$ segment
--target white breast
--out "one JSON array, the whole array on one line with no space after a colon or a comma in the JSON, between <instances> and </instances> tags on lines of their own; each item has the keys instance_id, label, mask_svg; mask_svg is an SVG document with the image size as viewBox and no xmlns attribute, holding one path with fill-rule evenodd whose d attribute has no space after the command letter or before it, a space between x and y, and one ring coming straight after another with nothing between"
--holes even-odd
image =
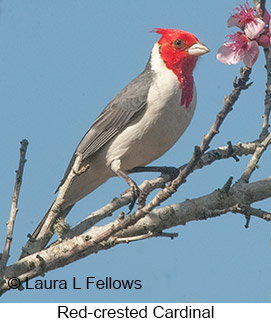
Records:
<instances>
[{"instance_id":1,"label":"white breast","mask_svg":"<svg viewBox=\"0 0 271 323\"><path fill-rule=\"evenodd\" d=\"M191 120L195 109L196 97L195 86L194 91L193 99L189 107L181 106L181 90L179 81L175 74L167 68L160 56L157 42L153 47L151 59L151 66L154 71L156 76L153 83L150 88L148 96L148 103L145 114L141 117L115 137L109 146L106 156L106 162L108 167L113 161L118 160L121 162L121 169L127 170L137 166L145 166L162 155L172 147L184 132Z\"/></svg>"}]
</instances>

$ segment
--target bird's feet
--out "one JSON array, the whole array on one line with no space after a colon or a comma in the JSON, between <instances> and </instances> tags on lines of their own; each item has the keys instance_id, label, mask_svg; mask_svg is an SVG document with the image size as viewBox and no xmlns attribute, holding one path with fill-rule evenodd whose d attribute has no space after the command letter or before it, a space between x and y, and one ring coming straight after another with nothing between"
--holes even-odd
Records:
<instances>
[{"instance_id":1,"label":"bird's feet","mask_svg":"<svg viewBox=\"0 0 271 323\"><path fill-rule=\"evenodd\" d=\"M129 212L130 214L133 209L137 199L138 199L141 194L141 191L135 182L133 181L134 182L130 185L129 190L130 192L131 190L132 196L131 201L129 205Z\"/></svg>"},{"instance_id":2,"label":"bird's feet","mask_svg":"<svg viewBox=\"0 0 271 323\"><path fill-rule=\"evenodd\" d=\"M132 195L131 201L129 205L129 213L133 210L135 203L141 192L139 188L135 182L123 171L119 169L116 172L116 174L125 180L129 186L129 189L124 192L123 194L124 194L131 191Z\"/></svg>"},{"instance_id":3,"label":"bird's feet","mask_svg":"<svg viewBox=\"0 0 271 323\"><path fill-rule=\"evenodd\" d=\"M123 194L127 193L129 190L132 194L132 196L131 201L129 205L129 213L132 211L137 200L138 200L138 207L139 209L145 206L146 198L148 194L146 193L148 192L141 191L137 185L127 174L127 173L119 169L116 172L117 175L121 177L126 181L129 186L129 189L124 192ZM157 166L149 166L145 167L136 167L131 170L128 171L128 173L145 172L160 172L161 174L165 174L169 176L169 180L171 181L175 179L179 174L179 169L175 167L169 167L165 166L161 167Z\"/></svg>"},{"instance_id":4,"label":"bird's feet","mask_svg":"<svg viewBox=\"0 0 271 323\"><path fill-rule=\"evenodd\" d=\"M128 215L132 211L138 198L141 196L142 192L137 185L132 179L129 184L129 188L122 193L122 195L127 194L125 193L131 192L132 194L131 200L128 206L129 208L129 210Z\"/></svg>"},{"instance_id":5,"label":"bird's feet","mask_svg":"<svg viewBox=\"0 0 271 323\"><path fill-rule=\"evenodd\" d=\"M179 169L175 167L159 166L144 166L140 167L136 167L128 171L128 173L147 172L160 172L162 176L164 174L169 176L169 181L171 181L175 179L179 174ZM137 193L138 194L130 205L129 207L130 211L133 209L136 199L138 200L138 209L140 209L144 207L146 203L146 200L148 193L147 191L141 190L136 186L138 190ZM129 182L130 188L131 186Z\"/></svg>"}]
</instances>

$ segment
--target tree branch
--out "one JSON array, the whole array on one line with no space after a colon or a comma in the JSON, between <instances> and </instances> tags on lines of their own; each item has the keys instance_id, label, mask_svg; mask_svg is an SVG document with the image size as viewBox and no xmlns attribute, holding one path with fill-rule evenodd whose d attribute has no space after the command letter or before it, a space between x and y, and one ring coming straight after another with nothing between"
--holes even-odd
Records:
<instances>
[{"instance_id":1,"label":"tree branch","mask_svg":"<svg viewBox=\"0 0 271 323\"><path fill-rule=\"evenodd\" d=\"M245 204L236 204L228 209L225 213L227 212L236 213L242 214L246 216L247 220L245 227L248 228L248 226L251 216L255 216L264 220L269 221L271 220L271 214L270 212L262 211L264 210L254 208L249 205Z\"/></svg>"},{"instance_id":2,"label":"tree branch","mask_svg":"<svg viewBox=\"0 0 271 323\"><path fill-rule=\"evenodd\" d=\"M269 56L270 50L269 48L264 48L264 52L266 61L266 65L265 66L267 74L267 80L265 94L264 109L265 107L263 118L263 124L262 131L260 135L260 139L263 140L268 134L268 130L270 126L269 121L270 114L271 110L271 60Z\"/></svg>"},{"instance_id":3,"label":"tree branch","mask_svg":"<svg viewBox=\"0 0 271 323\"><path fill-rule=\"evenodd\" d=\"M266 179L249 184L248 183L236 184L226 190L221 189L205 196L185 201L181 203L164 207L159 209L154 210L148 215L139 221L132 227L130 227L123 231L118 233L119 237L133 236L137 233L143 234L149 231L161 231L177 225L184 225L189 222L196 220L204 220L208 218L216 217L231 211L223 212L222 211L238 204L249 205L255 202L266 199L271 196L271 176ZM95 228L91 228L87 233L89 235L95 234Z\"/></svg>"},{"instance_id":4,"label":"tree branch","mask_svg":"<svg viewBox=\"0 0 271 323\"><path fill-rule=\"evenodd\" d=\"M132 197L132 192L128 192L118 198L115 198L109 203L100 209L92 213L78 224L66 233L62 238L71 238L81 234L105 218L110 216L117 210L126 205L128 205ZM206 166L210 165L216 161L233 157L253 154L258 146L258 142L245 143L247 144L238 143L234 145L223 146L216 149L211 150L203 154L203 155L197 164L195 169L200 169ZM151 180L146 180L139 186L140 190L144 191L147 195L156 189L165 187L165 185L169 180L169 176L165 175L158 177ZM180 170L184 169L187 164L179 167Z\"/></svg>"},{"instance_id":5,"label":"tree branch","mask_svg":"<svg viewBox=\"0 0 271 323\"><path fill-rule=\"evenodd\" d=\"M146 239L154 237L164 237L172 239L178 237L178 233L172 233L160 232L156 232L148 231L147 233L140 235L128 237L120 238L114 238L110 239L110 243L112 243L115 245L121 243L128 243Z\"/></svg>"},{"instance_id":6,"label":"tree branch","mask_svg":"<svg viewBox=\"0 0 271 323\"><path fill-rule=\"evenodd\" d=\"M265 11L265 6L266 0L261 0L260 3L260 8L262 12L262 15L264 15Z\"/></svg>"},{"instance_id":7,"label":"tree branch","mask_svg":"<svg viewBox=\"0 0 271 323\"><path fill-rule=\"evenodd\" d=\"M10 256L10 251L11 243L13 236L13 231L16 217L18 210L17 206L21 187L24 168L25 162L26 164L26 159L25 159L28 143L29 142L25 139L20 142L21 143L20 152L20 156L18 169L16 172L16 177L14 191L12 197L12 202L11 206L10 217L7 223L7 234L2 256L0 262L0 286L3 281L4 272L8 261L8 259Z\"/></svg>"},{"instance_id":8,"label":"tree branch","mask_svg":"<svg viewBox=\"0 0 271 323\"><path fill-rule=\"evenodd\" d=\"M271 135L269 132L269 134L258 146L249 162L246 167L240 179L240 181L243 181L248 182L252 174L255 170L257 166L257 164L267 147L271 144Z\"/></svg>"},{"instance_id":9,"label":"tree branch","mask_svg":"<svg viewBox=\"0 0 271 323\"><path fill-rule=\"evenodd\" d=\"M203 220L222 215L217 210L228 209L236 205L249 204L271 197L271 177L252 183L243 183L239 185L235 185L226 192L221 192L221 190L217 190L212 193L202 197L185 201L181 203L156 209L135 224L123 230L116 230L124 224L126 219L121 220L117 219L113 222L102 227L94 227L85 234L58 242L52 245L46 249L34 254L27 256L10 266L6 267L5 274L5 278L14 277L18 277L23 282L28 279L41 275L48 271L61 267L99 251L108 249L115 246L114 240L116 239L117 243L126 243L127 239L131 241L130 237L134 237L138 236L147 237L151 231L153 236L160 233L165 229L179 225L184 225L190 221ZM8 283L4 283L0 295L9 289ZM109 235L104 233L111 231Z\"/></svg>"},{"instance_id":10,"label":"tree branch","mask_svg":"<svg viewBox=\"0 0 271 323\"><path fill-rule=\"evenodd\" d=\"M64 198L67 191L69 187L77 176L79 176L87 170L87 166L81 168L82 154L77 154L74 161L73 166L65 181L62 186L59 187L58 195L47 213L40 224L41 227L35 239L31 236L30 237L26 244L22 249L23 250L20 258L24 257L25 255L33 253L44 248L49 241L52 237L54 233L52 229L58 218L62 216L62 207L65 200ZM38 226L36 230L40 227Z\"/></svg>"}]
</instances>

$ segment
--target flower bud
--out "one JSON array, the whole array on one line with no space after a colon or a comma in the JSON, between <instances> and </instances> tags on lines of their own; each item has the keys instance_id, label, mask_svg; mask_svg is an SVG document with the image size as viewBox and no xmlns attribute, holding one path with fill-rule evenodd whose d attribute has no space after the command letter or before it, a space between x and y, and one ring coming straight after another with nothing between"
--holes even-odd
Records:
<instances>
[{"instance_id":1,"label":"flower bud","mask_svg":"<svg viewBox=\"0 0 271 323\"><path fill-rule=\"evenodd\" d=\"M267 35L261 35L257 40L258 44L263 47L269 47L270 45L270 37Z\"/></svg>"}]
</instances>

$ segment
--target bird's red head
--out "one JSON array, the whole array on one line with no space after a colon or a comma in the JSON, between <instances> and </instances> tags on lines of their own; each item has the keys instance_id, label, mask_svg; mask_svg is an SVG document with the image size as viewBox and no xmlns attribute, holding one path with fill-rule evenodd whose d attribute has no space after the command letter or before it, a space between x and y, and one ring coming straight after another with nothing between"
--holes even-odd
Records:
<instances>
[{"instance_id":1,"label":"bird's red head","mask_svg":"<svg viewBox=\"0 0 271 323\"><path fill-rule=\"evenodd\" d=\"M193 34L182 30L170 29L157 28L153 30L155 32L162 35L162 36L158 42L160 46L160 53L163 60L168 64L172 66L174 65L184 58L189 56L188 49L195 44L198 40ZM194 56L193 60L196 60L197 56Z\"/></svg>"},{"instance_id":2,"label":"bird's red head","mask_svg":"<svg viewBox=\"0 0 271 323\"><path fill-rule=\"evenodd\" d=\"M209 50L205 45L201 44L196 36L189 32L184 31L175 29L156 28L152 31L162 35L159 41L158 40L160 54L168 69L170 69L175 73L179 80L184 93L182 97L182 104L186 104L187 107L192 100L193 94L193 78L192 74L198 57L208 52Z\"/></svg>"}]
</instances>

